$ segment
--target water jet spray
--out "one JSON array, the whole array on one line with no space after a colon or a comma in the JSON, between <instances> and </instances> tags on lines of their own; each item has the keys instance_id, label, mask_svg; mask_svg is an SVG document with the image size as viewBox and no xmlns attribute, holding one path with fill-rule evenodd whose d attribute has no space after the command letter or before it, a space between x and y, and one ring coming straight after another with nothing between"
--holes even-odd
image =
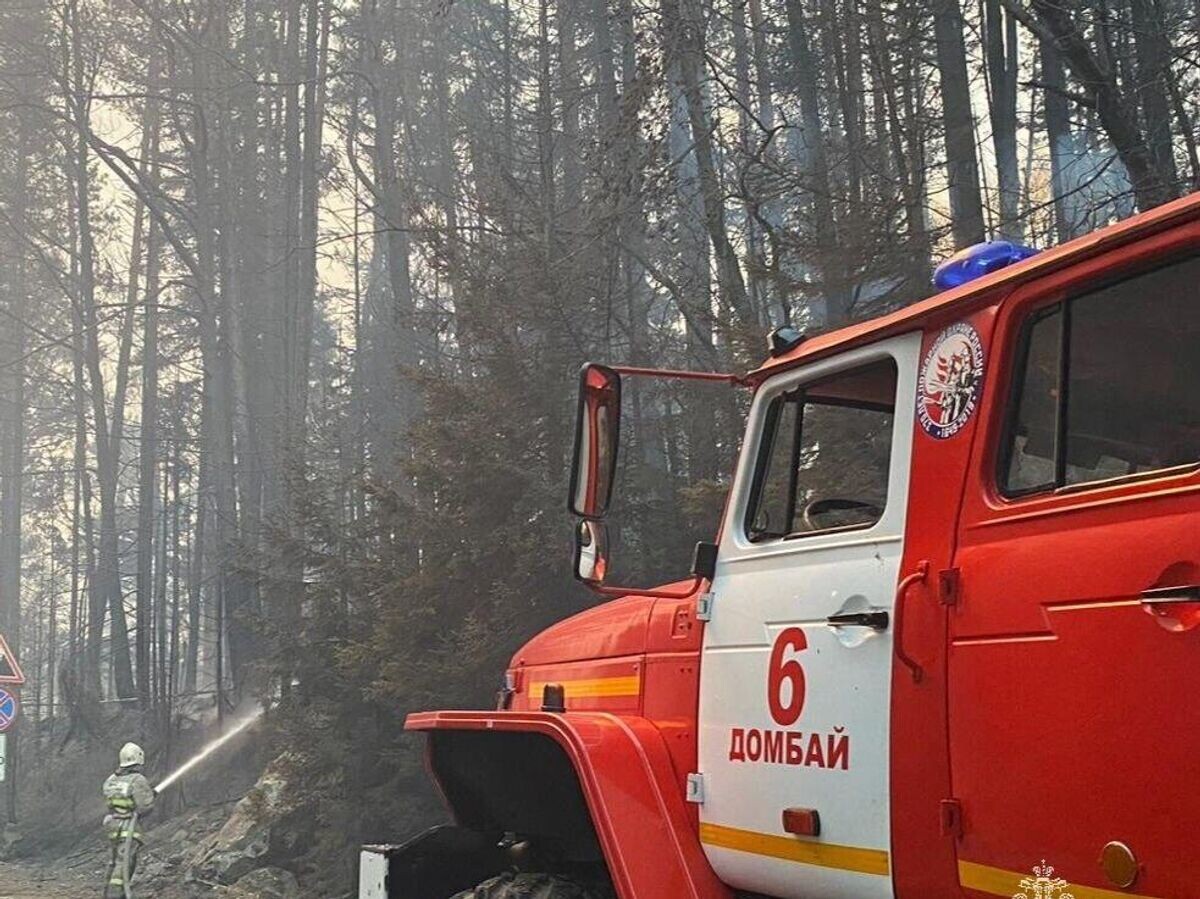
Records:
<instances>
[{"instance_id":1,"label":"water jet spray","mask_svg":"<svg viewBox=\"0 0 1200 899\"><path fill-rule=\"evenodd\" d=\"M160 793L235 737L246 730L262 716L264 709L259 706L249 715L238 723L227 732L209 743L195 755L163 779L155 788L156 793Z\"/></svg>"}]
</instances>

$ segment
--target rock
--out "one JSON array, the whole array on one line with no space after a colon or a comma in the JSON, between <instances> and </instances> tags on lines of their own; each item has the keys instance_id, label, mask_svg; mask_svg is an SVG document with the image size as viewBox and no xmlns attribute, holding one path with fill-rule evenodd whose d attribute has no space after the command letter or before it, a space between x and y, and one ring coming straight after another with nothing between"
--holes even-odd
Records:
<instances>
[{"instance_id":1,"label":"rock","mask_svg":"<svg viewBox=\"0 0 1200 899\"><path fill-rule=\"evenodd\" d=\"M202 845L198 858L193 865L195 875L200 879L230 885L262 865L271 844L271 823L279 811L278 807L287 783L278 772L268 768L250 793L238 802L229 818L214 837Z\"/></svg>"},{"instance_id":2,"label":"rock","mask_svg":"<svg viewBox=\"0 0 1200 899\"><path fill-rule=\"evenodd\" d=\"M157 896L164 885L173 884L183 880L179 861L161 858L151 853L145 853L139 861L135 886L142 885L142 891L135 889L135 894L144 893Z\"/></svg>"},{"instance_id":3,"label":"rock","mask_svg":"<svg viewBox=\"0 0 1200 899\"><path fill-rule=\"evenodd\" d=\"M235 807L216 835L203 843L190 859L191 878L205 882L229 885L239 881L251 872L289 859L304 849L303 840L297 840L297 822L310 818L292 801L284 771L288 761L286 757L281 757L270 764L254 787Z\"/></svg>"},{"instance_id":4,"label":"rock","mask_svg":"<svg viewBox=\"0 0 1200 899\"><path fill-rule=\"evenodd\" d=\"M223 899L298 899L300 892L298 883L294 875L287 871L273 866L255 870L238 879L232 886L222 887L217 890L215 895Z\"/></svg>"},{"instance_id":5,"label":"rock","mask_svg":"<svg viewBox=\"0 0 1200 899\"><path fill-rule=\"evenodd\" d=\"M270 829L265 826L248 826L231 839L218 837L217 841L197 864L193 866L195 875L200 879L223 884L232 884L259 866L270 848Z\"/></svg>"}]
</instances>

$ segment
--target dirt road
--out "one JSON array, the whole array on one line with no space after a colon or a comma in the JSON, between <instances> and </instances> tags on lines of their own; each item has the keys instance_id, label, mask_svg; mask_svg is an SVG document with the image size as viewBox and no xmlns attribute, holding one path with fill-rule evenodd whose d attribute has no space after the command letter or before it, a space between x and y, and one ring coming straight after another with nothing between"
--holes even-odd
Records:
<instances>
[{"instance_id":1,"label":"dirt road","mask_svg":"<svg viewBox=\"0 0 1200 899\"><path fill-rule=\"evenodd\" d=\"M59 874L39 867L0 862L0 899L93 899L100 894L99 880L90 884L74 873Z\"/></svg>"}]
</instances>

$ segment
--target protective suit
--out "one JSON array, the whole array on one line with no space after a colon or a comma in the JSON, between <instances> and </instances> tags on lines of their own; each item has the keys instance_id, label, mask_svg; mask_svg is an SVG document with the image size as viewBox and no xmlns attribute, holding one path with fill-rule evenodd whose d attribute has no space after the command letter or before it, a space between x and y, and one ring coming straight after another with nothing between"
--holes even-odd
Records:
<instances>
[{"instance_id":1,"label":"protective suit","mask_svg":"<svg viewBox=\"0 0 1200 899\"><path fill-rule=\"evenodd\" d=\"M118 769L105 780L102 791L110 811L103 821L113 851L104 895L129 896L128 883L132 878L136 867L137 855L142 842L140 824L152 810L156 796L154 789L142 772L144 753L136 744L127 744L121 750Z\"/></svg>"}]
</instances>

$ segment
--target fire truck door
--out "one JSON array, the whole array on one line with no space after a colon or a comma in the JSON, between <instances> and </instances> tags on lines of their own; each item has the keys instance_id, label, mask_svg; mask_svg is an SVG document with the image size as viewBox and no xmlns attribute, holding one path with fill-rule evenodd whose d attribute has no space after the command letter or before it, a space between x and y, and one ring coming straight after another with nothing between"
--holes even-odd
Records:
<instances>
[{"instance_id":1,"label":"fire truck door","mask_svg":"<svg viewBox=\"0 0 1200 899\"><path fill-rule=\"evenodd\" d=\"M958 846L960 881L971 897L1013 896L1021 882L1061 881L1062 895L1164 897L1200 897L1200 878L1192 825L1200 815L1193 777L1200 759L1200 705L1193 697L1200 662L1200 431L1200 307L1195 298L1200 261L1155 249L1127 275L1114 277L1111 262L1086 282L1066 272L1059 283L1034 285L1007 301L997 324L994 355L1010 354L1015 363L988 386L995 405L987 439L976 438L955 564L960 568L960 600L950 616L949 717L953 788L965 822Z\"/></svg>"},{"instance_id":2,"label":"fire truck door","mask_svg":"<svg viewBox=\"0 0 1200 899\"><path fill-rule=\"evenodd\" d=\"M889 712L893 606L903 545L919 334L890 339L780 375L761 389L751 411L746 440L723 531L701 666L699 771L700 837L717 874L730 886L786 899L891 897L889 801Z\"/></svg>"}]
</instances>

